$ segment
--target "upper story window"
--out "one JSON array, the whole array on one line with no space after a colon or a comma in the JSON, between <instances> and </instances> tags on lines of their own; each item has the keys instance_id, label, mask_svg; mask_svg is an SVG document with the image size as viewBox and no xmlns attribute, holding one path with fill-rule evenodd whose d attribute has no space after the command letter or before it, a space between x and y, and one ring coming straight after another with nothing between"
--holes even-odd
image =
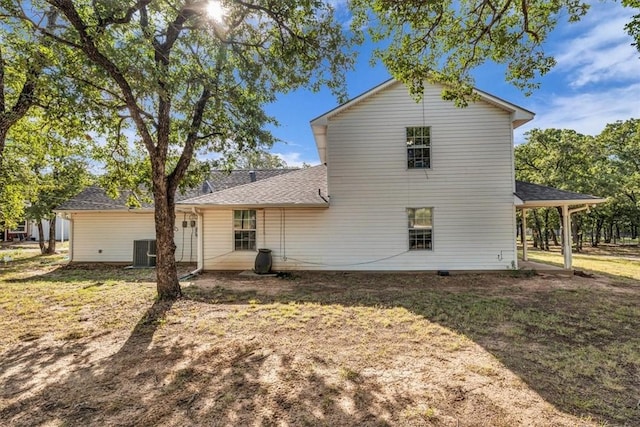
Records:
<instances>
[{"instance_id":1,"label":"upper story window","mask_svg":"<svg viewBox=\"0 0 640 427\"><path fill-rule=\"evenodd\" d=\"M426 207L421 208L407 208L409 240L409 250L431 250L433 241L433 223L432 208Z\"/></svg>"},{"instance_id":2,"label":"upper story window","mask_svg":"<svg viewBox=\"0 0 640 427\"><path fill-rule=\"evenodd\" d=\"M430 168L431 166L431 160L430 127L407 127L406 130L407 156L407 165L409 169Z\"/></svg>"},{"instance_id":3,"label":"upper story window","mask_svg":"<svg viewBox=\"0 0 640 427\"><path fill-rule=\"evenodd\" d=\"M234 250L256 250L256 210L234 210Z\"/></svg>"}]
</instances>

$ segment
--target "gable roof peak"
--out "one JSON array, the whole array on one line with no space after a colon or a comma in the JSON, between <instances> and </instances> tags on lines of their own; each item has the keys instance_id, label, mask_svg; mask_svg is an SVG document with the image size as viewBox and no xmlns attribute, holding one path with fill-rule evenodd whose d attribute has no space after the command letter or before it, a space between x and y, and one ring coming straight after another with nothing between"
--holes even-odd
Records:
<instances>
[{"instance_id":1,"label":"gable roof peak","mask_svg":"<svg viewBox=\"0 0 640 427\"><path fill-rule=\"evenodd\" d=\"M310 122L322 164L326 162L326 135L329 119L348 109L352 108L373 96L396 85L404 83L394 78L390 79L372 88L319 116L310 121ZM484 101L510 113L512 120L512 125L514 129L528 122L534 118L534 113L517 105L504 100L474 87L473 91ZM432 86L442 86L440 85L427 83Z\"/></svg>"}]
</instances>

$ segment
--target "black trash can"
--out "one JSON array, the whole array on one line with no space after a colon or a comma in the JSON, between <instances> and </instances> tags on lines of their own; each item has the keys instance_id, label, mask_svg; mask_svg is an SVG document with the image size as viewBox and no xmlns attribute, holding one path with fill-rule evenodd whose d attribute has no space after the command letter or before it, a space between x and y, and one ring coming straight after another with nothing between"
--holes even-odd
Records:
<instances>
[{"instance_id":1,"label":"black trash can","mask_svg":"<svg viewBox=\"0 0 640 427\"><path fill-rule=\"evenodd\" d=\"M259 274L267 274L271 271L272 263L272 257L270 249L259 249L255 261L254 273Z\"/></svg>"}]
</instances>

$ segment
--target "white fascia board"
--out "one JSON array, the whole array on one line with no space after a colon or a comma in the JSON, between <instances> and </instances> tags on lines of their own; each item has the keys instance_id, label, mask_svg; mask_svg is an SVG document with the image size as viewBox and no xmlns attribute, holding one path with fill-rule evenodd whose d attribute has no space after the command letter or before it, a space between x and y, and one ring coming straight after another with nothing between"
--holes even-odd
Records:
<instances>
[{"instance_id":1,"label":"white fascia board","mask_svg":"<svg viewBox=\"0 0 640 427\"><path fill-rule=\"evenodd\" d=\"M82 209L60 210L53 210L54 213L66 214L83 213L121 213L125 212L136 213L150 213L154 212L154 208L137 208L131 209L124 208L120 209L95 209L97 210L89 209Z\"/></svg>"},{"instance_id":2,"label":"white fascia board","mask_svg":"<svg viewBox=\"0 0 640 427\"><path fill-rule=\"evenodd\" d=\"M524 203L516 206L523 208L553 207L564 206L590 205L594 205L606 202L608 199L573 199L569 200L550 200L534 201L536 200L522 202Z\"/></svg>"},{"instance_id":3,"label":"white fascia board","mask_svg":"<svg viewBox=\"0 0 640 427\"><path fill-rule=\"evenodd\" d=\"M327 135L327 125L312 125L312 129L318 152L320 160L322 164L326 164L326 157Z\"/></svg>"},{"instance_id":4,"label":"white fascia board","mask_svg":"<svg viewBox=\"0 0 640 427\"><path fill-rule=\"evenodd\" d=\"M336 115L352 107L373 95L381 91L394 84L399 83L398 81L392 78L363 93L325 113L311 120L310 122L313 132L321 163L326 164L326 137L329 120Z\"/></svg>"},{"instance_id":5,"label":"white fascia board","mask_svg":"<svg viewBox=\"0 0 640 427\"><path fill-rule=\"evenodd\" d=\"M192 207L203 210L208 210L221 209L225 210L232 209L255 209L278 208L329 208L329 203L302 203L298 204L294 203L275 203L273 204L209 204L187 205L182 205L182 207Z\"/></svg>"},{"instance_id":6,"label":"white fascia board","mask_svg":"<svg viewBox=\"0 0 640 427\"><path fill-rule=\"evenodd\" d=\"M535 117L535 113L532 112L488 93L474 88L474 92L478 94L483 100L504 110L511 112L511 116L513 127L514 129L530 121Z\"/></svg>"},{"instance_id":7,"label":"white fascia board","mask_svg":"<svg viewBox=\"0 0 640 427\"><path fill-rule=\"evenodd\" d=\"M338 106L331 110L315 118L310 121L320 158L322 163L326 163L326 130L330 119L345 110L350 108L381 91L395 84L400 82L392 78ZM474 88L474 92L482 99L487 102L511 113L511 118L514 129L530 121L535 117L535 113L518 106L481 90Z\"/></svg>"}]
</instances>

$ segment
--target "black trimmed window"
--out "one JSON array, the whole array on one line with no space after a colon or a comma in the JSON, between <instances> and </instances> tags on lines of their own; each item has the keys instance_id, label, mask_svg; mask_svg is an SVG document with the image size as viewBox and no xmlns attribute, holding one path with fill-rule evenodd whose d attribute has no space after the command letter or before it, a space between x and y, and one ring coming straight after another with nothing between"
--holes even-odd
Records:
<instances>
[{"instance_id":1,"label":"black trimmed window","mask_svg":"<svg viewBox=\"0 0 640 427\"><path fill-rule=\"evenodd\" d=\"M433 238L433 234L432 230L433 226L433 208L407 208L409 243L409 250L432 250Z\"/></svg>"},{"instance_id":2,"label":"black trimmed window","mask_svg":"<svg viewBox=\"0 0 640 427\"><path fill-rule=\"evenodd\" d=\"M431 155L430 132L430 127L407 127L406 130L407 158L407 167L410 169L431 168Z\"/></svg>"},{"instance_id":3,"label":"black trimmed window","mask_svg":"<svg viewBox=\"0 0 640 427\"><path fill-rule=\"evenodd\" d=\"M27 229L27 221L25 220L24 222L18 223L16 227L14 229L10 230L9 229L9 233L26 233Z\"/></svg>"},{"instance_id":4,"label":"black trimmed window","mask_svg":"<svg viewBox=\"0 0 640 427\"><path fill-rule=\"evenodd\" d=\"M256 250L256 210L234 210L234 250Z\"/></svg>"}]
</instances>

